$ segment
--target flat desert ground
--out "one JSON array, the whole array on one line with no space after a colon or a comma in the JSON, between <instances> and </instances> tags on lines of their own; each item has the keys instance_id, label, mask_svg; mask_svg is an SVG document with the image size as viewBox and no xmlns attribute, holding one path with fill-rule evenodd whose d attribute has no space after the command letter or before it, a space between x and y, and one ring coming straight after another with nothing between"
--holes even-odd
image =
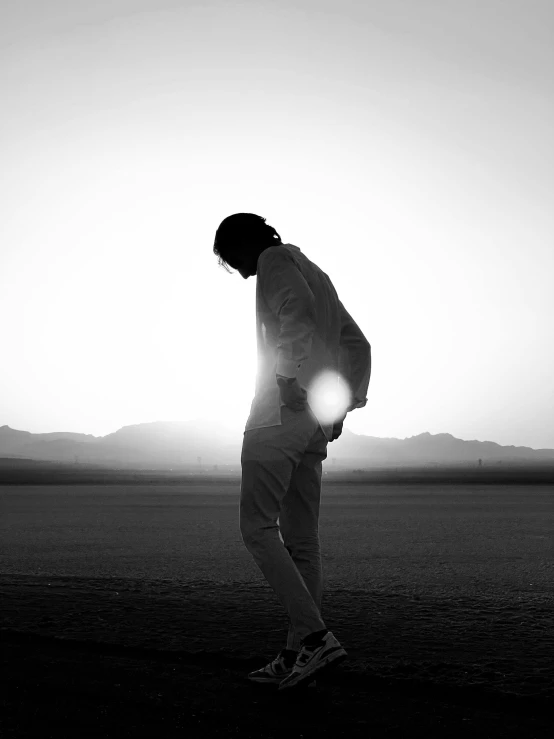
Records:
<instances>
[{"instance_id":1,"label":"flat desert ground","mask_svg":"<svg viewBox=\"0 0 554 739\"><path fill-rule=\"evenodd\" d=\"M4 685L1 695L0 731L3 737L115 737L386 737L441 736L540 738L554 736L554 487L509 485L323 484L320 524L324 582L323 618L348 652L348 660L311 688L291 694L248 682L247 673L271 660L284 645L287 625L285 612L241 541L238 513L240 483L210 480L168 484L0 485L0 610Z\"/></svg>"}]
</instances>

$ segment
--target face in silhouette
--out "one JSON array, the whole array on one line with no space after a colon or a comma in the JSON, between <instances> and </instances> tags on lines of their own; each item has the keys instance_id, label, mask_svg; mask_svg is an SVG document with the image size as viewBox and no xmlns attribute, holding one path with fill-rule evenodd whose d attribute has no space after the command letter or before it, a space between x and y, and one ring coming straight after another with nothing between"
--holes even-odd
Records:
<instances>
[{"instance_id":1,"label":"face in silhouette","mask_svg":"<svg viewBox=\"0 0 554 739\"><path fill-rule=\"evenodd\" d=\"M257 272L257 263L259 255L267 248L267 245L261 246L255 246L246 242L241 242L236 244L233 255L227 261L230 267L237 270L245 280L251 276L255 276Z\"/></svg>"}]
</instances>

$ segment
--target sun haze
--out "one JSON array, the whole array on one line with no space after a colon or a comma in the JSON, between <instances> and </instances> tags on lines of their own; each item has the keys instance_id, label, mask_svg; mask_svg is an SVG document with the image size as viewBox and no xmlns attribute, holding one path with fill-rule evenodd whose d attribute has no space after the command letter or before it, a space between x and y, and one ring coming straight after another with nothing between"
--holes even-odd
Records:
<instances>
[{"instance_id":1,"label":"sun haze","mask_svg":"<svg viewBox=\"0 0 554 739\"><path fill-rule=\"evenodd\" d=\"M74 431L103 435L133 423L203 417L242 433L252 401L256 373L255 278L245 280L218 267L212 248L216 226L231 212L257 212L330 275L341 300L371 343L373 367L366 408L350 413L345 424L356 433L401 438L426 431L534 447L554 447L553 234L553 59L548 2L434 2L323 0L304 2L181 3L152 0L81 2L28 0L4 3L0 12L0 88L3 104L1 131L0 309L3 319L0 376L0 423L31 432Z\"/></svg>"}]
</instances>

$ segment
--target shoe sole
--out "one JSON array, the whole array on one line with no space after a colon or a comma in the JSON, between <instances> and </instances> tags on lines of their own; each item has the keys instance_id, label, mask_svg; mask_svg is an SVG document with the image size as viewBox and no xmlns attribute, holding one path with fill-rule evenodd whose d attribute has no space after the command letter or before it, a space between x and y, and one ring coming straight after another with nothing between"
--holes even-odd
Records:
<instances>
[{"instance_id":1,"label":"shoe sole","mask_svg":"<svg viewBox=\"0 0 554 739\"><path fill-rule=\"evenodd\" d=\"M308 681L314 681L317 674L318 678L327 673L342 663L349 656L344 650L342 653L323 664L320 663L319 667L307 676L299 678L295 683L289 683L285 685L280 685L278 690L283 690L304 687Z\"/></svg>"}]
</instances>

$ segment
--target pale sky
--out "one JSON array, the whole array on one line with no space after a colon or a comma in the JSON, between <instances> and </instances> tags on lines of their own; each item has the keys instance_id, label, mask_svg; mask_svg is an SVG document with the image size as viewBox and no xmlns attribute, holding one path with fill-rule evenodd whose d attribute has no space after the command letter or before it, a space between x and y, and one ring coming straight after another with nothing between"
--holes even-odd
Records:
<instances>
[{"instance_id":1,"label":"pale sky","mask_svg":"<svg viewBox=\"0 0 554 739\"><path fill-rule=\"evenodd\" d=\"M256 366L254 281L223 271L211 249L219 221L235 212L257 212L330 275L341 299L372 345L373 368L366 408L350 413L345 425L356 433L403 438L426 431L500 443L554 448L554 205L552 197L554 157L554 17L552 2L501 0L289 0L236 2L133 0L3 0L0 7L0 198L0 314L1 318L0 425L33 432L70 431L104 435L128 424L207 417L242 434L253 396Z\"/></svg>"}]
</instances>

